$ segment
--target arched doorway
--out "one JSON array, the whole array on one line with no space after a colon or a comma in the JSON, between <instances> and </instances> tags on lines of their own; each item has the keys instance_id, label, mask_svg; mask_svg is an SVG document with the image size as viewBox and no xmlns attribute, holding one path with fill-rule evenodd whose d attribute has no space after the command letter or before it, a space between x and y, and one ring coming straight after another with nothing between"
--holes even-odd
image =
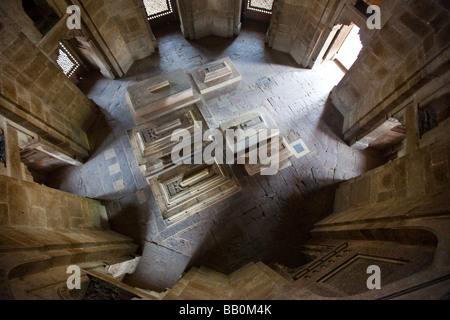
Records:
<instances>
[{"instance_id":1,"label":"arched doorway","mask_svg":"<svg viewBox=\"0 0 450 320\"><path fill-rule=\"evenodd\" d=\"M322 64L332 61L345 73L350 69L357 59L363 47L360 38L360 29L355 23L351 23L348 25L339 25L334 28L327 43L324 47L322 59Z\"/></svg>"},{"instance_id":2,"label":"arched doorway","mask_svg":"<svg viewBox=\"0 0 450 320\"><path fill-rule=\"evenodd\" d=\"M273 0L244 0L243 3L242 12L243 20L248 19L255 20L267 23L269 23L272 17L272 13L274 2Z\"/></svg>"}]
</instances>

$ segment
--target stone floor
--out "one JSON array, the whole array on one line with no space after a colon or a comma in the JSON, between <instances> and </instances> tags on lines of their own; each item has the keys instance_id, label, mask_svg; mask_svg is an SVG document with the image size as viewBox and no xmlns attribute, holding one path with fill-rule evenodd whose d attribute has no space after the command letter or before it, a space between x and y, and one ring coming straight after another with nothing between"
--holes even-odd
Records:
<instances>
[{"instance_id":1,"label":"stone floor","mask_svg":"<svg viewBox=\"0 0 450 320\"><path fill-rule=\"evenodd\" d=\"M335 188L340 182L356 176L381 164L382 160L374 150L362 151L350 148L339 137L342 120L337 112L326 101L330 91L344 75L333 63L310 70L300 69L289 55L271 49L264 45L266 26L256 22L246 21L240 36L235 39L225 39L210 37L194 42L184 39L178 27L166 27L162 30L154 30L159 46L158 52L148 58L136 62L125 77L113 81L92 74L81 81L80 88L102 109L103 117L96 124L91 136L96 151L82 168L68 167L60 169L49 176L47 184L55 188L105 201L112 229L135 239L141 246L143 258L135 274L127 278L127 283L149 289L159 290L174 284L185 269L191 266L203 266L227 274L250 262L278 263L291 267L298 267L306 262L299 250L300 246L310 239L309 232L314 224L332 212ZM312 152L301 159L292 158L293 166L274 176L246 177L241 167L234 165L233 169L244 190L211 208L171 226L165 223L157 207L151 191L141 175L125 131L133 127L133 120L125 104L124 95L127 87L141 80L179 68L189 70L201 64L227 56L232 59L243 78L237 91L208 102L209 111L217 123L258 107L266 108L278 124L282 134L291 142L301 138Z\"/></svg>"}]
</instances>

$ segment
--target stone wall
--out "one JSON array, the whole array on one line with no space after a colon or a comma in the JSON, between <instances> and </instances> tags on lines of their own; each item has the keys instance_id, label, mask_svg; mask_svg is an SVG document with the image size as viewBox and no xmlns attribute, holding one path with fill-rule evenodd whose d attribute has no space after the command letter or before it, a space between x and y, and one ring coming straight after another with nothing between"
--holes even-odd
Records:
<instances>
[{"instance_id":1,"label":"stone wall","mask_svg":"<svg viewBox=\"0 0 450 320\"><path fill-rule=\"evenodd\" d=\"M97 107L63 73L52 56L57 49L60 40L81 35L95 51L96 59L103 74L109 77L122 76L126 73L135 60L146 57L155 51L152 42L154 38L147 20L142 1L118 0L111 3L104 1L72 1L81 8L82 30L69 31L66 26L66 16L67 2L60 0L47 1L61 18L60 22L45 35L40 34L29 17L25 13L20 2L2 2L0 6L1 23L0 28L2 35L0 42L0 91L0 112L8 119L31 131L68 154L83 159L89 155L90 149L87 132L98 115Z\"/></svg>"},{"instance_id":2,"label":"stone wall","mask_svg":"<svg viewBox=\"0 0 450 320\"><path fill-rule=\"evenodd\" d=\"M1 32L2 36L0 41L2 50L0 54L1 104L0 109L3 116L38 134L50 142L70 153L85 158L89 149L89 144L87 140L86 131L91 125L97 113L95 106L63 73L56 64L52 61L22 32L13 19L14 11L5 12L0 6L0 14L2 22Z\"/></svg>"},{"instance_id":3,"label":"stone wall","mask_svg":"<svg viewBox=\"0 0 450 320\"><path fill-rule=\"evenodd\" d=\"M55 229L103 229L108 227L106 211L100 202L90 199L67 193L32 182L25 181L4 176L0 176L0 227L16 226L27 227L37 227Z\"/></svg>"},{"instance_id":4,"label":"stone wall","mask_svg":"<svg viewBox=\"0 0 450 320\"><path fill-rule=\"evenodd\" d=\"M190 1L182 0L177 0L177 4L179 11L182 31L185 37L193 40L202 38L210 35L214 35L227 38L230 38L238 35L241 27L240 19L242 7L242 0L229 0L225 1L213 0L194 0Z\"/></svg>"},{"instance_id":5,"label":"stone wall","mask_svg":"<svg viewBox=\"0 0 450 320\"><path fill-rule=\"evenodd\" d=\"M408 153L404 156L366 173L358 177L342 183L336 191L334 214L326 218L318 223L313 233L317 235L326 230L343 231L363 226L368 229L377 227L377 222L400 222L404 220L425 215L430 219L437 215L448 215L450 211L449 189L450 183L450 142L448 136L445 141L441 140L427 146ZM357 232L346 234L361 240L373 240L373 234Z\"/></svg>"},{"instance_id":6,"label":"stone wall","mask_svg":"<svg viewBox=\"0 0 450 320\"><path fill-rule=\"evenodd\" d=\"M45 275L47 269L75 264L80 265L88 263L101 266L105 260L127 260L130 255L135 253L137 246L129 238L110 231L105 207L98 201L66 193L37 184L0 175L0 299L13 299L14 296L10 289L9 281L21 277L41 273L35 277L32 283L36 290L40 288L39 282L45 288L45 277L52 276L52 271ZM59 286L64 287L67 276L62 272ZM56 285L54 280L51 285Z\"/></svg>"},{"instance_id":7,"label":"stone wall","mask_svg":"<svg viewBox=\"0 0 450 320\"><path fill-rule=\"evenodd\" d=\"M328 1L324 0L314 1L276 0L274 2L273 15L268 34L268 45L274 49L288 53L303 67L312 68L316 63L320 63L324 53L323 50L327 49L337 32L337 27L353 23L360 28L360 35L361 41L364 45L368 43L375 33L366 26L367 17L356 9L354 0ZM397 3L393 0L384 0L382 7L382 26L390 19L392 12L392 7Z\"/></svg>"},{"instance_id":8,"label":"stone wall","mask_svg":"<svg viewBox=\"0 0 450 320\"><path fill-rule=\"evenodd\" d=\"M374 241L388 243L398 243L404 246L413 246L419 249L435 247L430 265L417 272L390 284L382 286L384 299L404 298L437 299L448 293L448 274L450 270L450 258L448 254L450 247L449 223L450 211L450 142L447 137L446 141L441 140L422 148L411 152L387 164L341 184L336 192L334 213L316 224L311 232L312 238L321 241L360 241L365 244ZM366 299L373 299L378 294L373 290L361 296ZM385 254L397 254L389 249Z\"/></svg>"},{"instance_id":9,"label":"stone wall","mask_svg":"<svg viewBox=\"0 0 450 320\"><path fill-rule=\"evenodd\" d=\"M410 279L425 273L429 270L436 249L434 245L422 246L405 245L391 242L359 241L314 240L309 243L317 248L321 248L324 252L311 262L299 268L286 268L279 265L272 265L273 269L261 262L248 264L228 275L223 274L204 267L190 269L164 296L163 300L311 300L342 299L363 300L388 299L392 297L414 297L418 299L438 299L447 295L448 280L439 280L430 285L422 278L424 286L413 288L408 287ZM368 290L367 285L367 267L374 264L380 265L381 271L382 285L380 290Z\"/></svg>"},{"instance_id":10,"label":"stone wall","mask_svg":"<svg viewBox=\"0 0 450 320\"><path fill-rule=\"evenodd\" d=\"M196 268L191 268L171 289L165 296L163 300L257 300L284 299L289 297L285 293L288 289L290 282L262 263L258 262L248 264L229 275L223 274L204 267Z\"/></svg>"},{"instance_id":11,"label":"stone wall","mask_svg":"<svg viewBox=\"0 0 450 320\"><path fill-rule=\"evenodd\" d=\"M345 120L343 131L345 139L352 143L369 131L381 121L387 118L392 110L431 80L439 77L448 70L450 22L450 13L448 3L441 1L402 0L396 3L392 10L391 16L387 18L381 30L376 30L364 47L358 59L332 93L332 100L334 104L344 116Z\"/></svg>"},{"instance_id":12,"label":"stone wall","mask_svg":"<svg viewBox=\"0 0 450 320\"><path fill-rule=\"evenodd\" d=\"M38 228L8 227L8 228L0 227L1 236L0 255L0 300L27 299L62 299L61 295L57 294L58 288L67 290L66 283L68 278L67 267L74 264L81 268L101 266L108 261L126 261L136 250L136 246L130 239L116 233L106 230L99 231L87 230L62 230ZM27 291L25 296L21 291ZM52 290L55 294L49 295Z\"/></svg>"},{"instance_id":13,"label":"stone wall","mask_svg":"<svg viewBox=\"0 0 450 320\"><path fill-rule=\"evenodd\" d=\"M143 1L124 0L118 1L109 7L111 14L114 18L121 34L132 55L134 61L150 56L155 50L153 41L154 37L148 21Z\"/></svg>"},{"instance_id":14,"label":"stone wall","mask_svg":"<svg viewBox=\"0 0 450 320\"><path fill-rule=\"evenodd\" d=\"M384 0L381 6L381 30L369 30L366 23L367 17L354 6L355 1L301 1L287 0L275 1L272 19L268 34L268 45L274 49L288 53L302 66L310 68L319 63L337 31L337 26L355 23L360 29L360 38L364 47L355 63L331 94L332 102L344 116L344 125L343 132L345 140L352 144L379 125L390 116L391 111L432 79L440 77L448 70L449 16L449 6L443 1L404 0L400 1Z\"/></svg>"},{"instance_id":15,"label":"stone wall","mask_svg":"<svg viewBox=\"0 0 450 320\"><path fill-rule=\"evenodd\" d=\"M338 1L328 1L324 0L310 1L282 0L274 1L273 14L269 31L269 38L268 42L269 46L276 50L288 53L301 65L305 67L312 67L313 61L312 62L313 49L315 49L320 36L326 25L327 21L338 5Z\"/></svg>"},{"instance_id":16,"label":"stone wall","mask_svg":"<svg viewBox=\"0 0 450 320\"><path fill-rule=\"evenodd\" d=\"M84 13L84 19L92 33L99 43L112 66L115 74L120 77L126 73L135 60L150 56L155 50L152 42L153 36L146 17L144 5L141 1L123 0L118 0L111 2L100 0L83 0L72 2L78 4L82 9L82 18Z\"/></svg>"}]
</instances>

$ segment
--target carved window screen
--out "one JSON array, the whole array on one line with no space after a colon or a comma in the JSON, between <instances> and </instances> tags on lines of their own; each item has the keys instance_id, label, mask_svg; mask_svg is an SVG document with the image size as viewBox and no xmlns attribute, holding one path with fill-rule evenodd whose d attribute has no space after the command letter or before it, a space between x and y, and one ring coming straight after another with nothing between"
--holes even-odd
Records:
<instances>
[{"instance_id":1,"label":"carved window screen","mask_svg":"<svg viewBox=\"0 0 450 320\"><path fill-rule=\"evenodd\" d=\"M251 10L268 14L272 14L273 2L273 0L248 0L248 4L247 6L248 10Z\"/></svg>"},{"instance_id":2,"label":"carved window screen","mask_svg":"<svg viewBox=\"0 0 450 320\"><path fill-rule=\"evenodd\" d=\"M64 45L64 44L60 42L59 44L60 46L58 50L58 56L56 61L59 66L60 66L64 73L67 77L71 77L74 73L80 66L80 64L77 60L71 53Z\"/></svg>"},{"instance_id":3,"label":"carved window screen","mask_svg":"<svg viewBox=\"0 0 450 320\"><path fill-rule=\"evenodd\" d=\"M170 0L143 0L147 12L148 18L148 20L152 20L173 13L173 8L172 4Z\"/></svg>"}]
</instances>

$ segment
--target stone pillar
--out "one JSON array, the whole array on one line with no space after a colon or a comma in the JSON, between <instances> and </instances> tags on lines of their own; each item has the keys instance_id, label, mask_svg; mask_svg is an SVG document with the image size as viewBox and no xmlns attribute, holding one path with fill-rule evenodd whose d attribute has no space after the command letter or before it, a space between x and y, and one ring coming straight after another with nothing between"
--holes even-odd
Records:
<instances>
[{"instance_id":1,"label":"stone pillar","mask_svg":"<svg viewBox=\"0 0 450 320\"><path fill-rule=\"evenodd\" d=\"M177 0L178 7L183 35L187 38L193 40L202 38L211 35L220 36L226 38L230 38L239 35L241 27L240 21L242 8L242 0L228 0L224 1L212 0Z\"/></svg>"}]
</instances>

